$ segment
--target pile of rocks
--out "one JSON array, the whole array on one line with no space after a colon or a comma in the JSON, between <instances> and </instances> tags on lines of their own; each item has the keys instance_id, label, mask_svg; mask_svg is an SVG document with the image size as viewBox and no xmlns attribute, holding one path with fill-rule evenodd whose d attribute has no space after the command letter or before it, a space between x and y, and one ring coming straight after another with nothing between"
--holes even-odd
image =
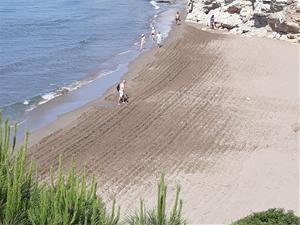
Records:
<instances>
[{"instance_id":1,"label":"pile of rocks","mask_svg":"<svg viewBox=\"0 0 300 225\"><path fill-rule=\"evenodd\" d=\"M278 39L289 40L300 42L300 0L296 1L297 0L188 0L187 11L188 9L187 21L197 22L201 24L208 25L212 15L214 15L216 26L220 29L227 30L235 34L241 34L246 36L250 36L254 35L259 36L264 36Z\"/></svg>"}]
</instances>

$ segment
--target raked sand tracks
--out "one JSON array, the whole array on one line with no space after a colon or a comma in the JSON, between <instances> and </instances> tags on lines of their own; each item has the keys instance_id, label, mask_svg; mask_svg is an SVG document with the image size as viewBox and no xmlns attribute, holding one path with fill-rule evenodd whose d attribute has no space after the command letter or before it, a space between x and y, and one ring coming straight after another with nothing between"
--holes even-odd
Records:
<instances>
[{"instance_id":1,"label":"raked sand tracks","mask_svg":"<svg viewBox=\"0 0 300 225\"><path fill-rule=\"evenodd\" d=\"M58 155L63 154L64 166L69 166L72 156L80 168L86 162L88 172L95 175L99 187L98 192L108 201L116 197L124 212L138 207L138 201L141 197L151 204L155 201L156 180L162 170L167 174L171 194L177 182L182 185L182 197L184 201L184 212L190 224L223 224L248 214L253 211L263 210L272 207L282 207L295 210L299 215L299 132L294 132L292 125L299 122L299 47L288 43L257 38L247 39L226 35L208 33L189 25L184 24L175 28L165 46L143 55L132 64L128 74L130 103L126 105L104 108L92 107L80 116L75 122L45 138L30 148L30 154L39 162L40 174L47 176L51 164L57 164ZM106 97L108 101L117 99L114 88Z\"/></svg>"}]
</instances>

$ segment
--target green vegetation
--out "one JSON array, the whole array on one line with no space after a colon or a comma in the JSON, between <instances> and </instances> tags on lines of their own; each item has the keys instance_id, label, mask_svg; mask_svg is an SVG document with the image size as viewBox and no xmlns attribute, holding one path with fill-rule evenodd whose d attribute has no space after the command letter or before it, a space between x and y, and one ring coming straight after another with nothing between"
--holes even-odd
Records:
<instances>
[{"instance_id":1,"label":"green vegetation","mask_svg":"<svg viewBox=\"0 0 300 225\"><path fill-rule=\"evenodd\" d=\"M286 212L282 209L269 209L269 210L262 212L254 213L232 224L233 225L300 225L300 218L295 215L292 211L288 211Z\"/></svg>"},{"instance_id":2,"label":"green vegetation","mask_svg":"<svg viewBox=\"0 0 300 225\"><path fill-rule=\"evenodd\" d=\"M58 170L56 174L50 169L49 183L38 182L37 177L37 170L32 160L26 160L26 155L28 135L26 135L24 144L16 150L16 125L11 133L11 127L8 120L2 122L2 117L0 112L0 225L55 225L117 225L121 224L128 225L185 225L186 223L182 216L182 200L179 199L180 189L178 185L174 202L172 207L167 213L166 199L167 201L167 187L165 183L164 175L162 175L158 185L157 202L156 208L151 210L146 210L144 202L141 199L139 212L129 215L124 222L120 222L120 208L116 207L116 203L114 200L109 214L105 207L101 198L96 195L97 185L94 179L88 185L87 176L85 170L78 176L73 165L66 175L63 174L61 158L60 157ZM264 212L254 213L232 224L233 225L300 225L300 218L294 215L292 211L285 212L283 209L270 209Z\"/></svg>"},{"instance_id":3,"label":"green vegetation","mask_svg":"<svg viewBox=\"0 0 300 225\"><path fill-rule=\"evenodd\" d=\"M120 208L117 208L114 200L113 205L110 213L108 213L101 198L96 195L97 186L94 179L88 184L85 170L80 177L76 175L74 166L64 175L62 169L62 164L60 159L58 171L55 175L51 169L49 183L38 182L36 168L32 160L26 160L26 155L28 135L26 135L25 142L20 148L16 149L16 127L15 125L12 136L11 127L7 119L4 123L0 112L0 225L69 225L73 224L84 225L114 225L121 224L120 219ZM140 213L132 216L125 223L137 225L184 225L185 223L181 216L182 202L179 198L180 190L178 186L175 202L169 216L167 216L166 208L167 186L165 185L164 176L162 175L158 188L157 209L147 212L146 213L144 204L141 200Z\"/></svg>"},{"instance_id":4,"label":"green vegetation","mask_svg":"<svg viewBox=\"0 0 300 225\"><path fill-rule=\"evenodd\" d=\"M164 176L162 174L160 182L158 186L157 204L156 209L146 212L144 204L141 199L140 206L140 212L128 218L127 223L130 225L183 225L187 223L182 218L182 213L181 215L182 207L182 200L179 200L180 187L178 185L175 199L174 204L169 216L167 216L166 209L167 186L165 185Z\"/></svg>"}]
</instances>

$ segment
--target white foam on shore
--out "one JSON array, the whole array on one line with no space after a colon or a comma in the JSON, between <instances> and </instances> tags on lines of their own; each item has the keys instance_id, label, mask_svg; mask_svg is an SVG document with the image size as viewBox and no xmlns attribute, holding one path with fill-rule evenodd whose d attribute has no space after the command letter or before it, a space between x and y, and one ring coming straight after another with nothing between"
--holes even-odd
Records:
<instances>
[{"instance_id":1,"label":"white foam on shore","mask_svg":"<svg viewBox=\"0 0 300 225\"><path fill-rule=\"evenodd\" d=\"M54 99L54 98L59 96L60 95L55 92L49 92L51 93L47 93L41 96L41 98L44 100L42 100L37 104L40 105L45 104L47 102L53 99Z\"/></svg>"},{"instance_id":2,"label":"white foam on shore","mask_svg":"<svg viewBox=\"0 0 300 225\"><path fill-rule=\"evenodd\" d=\"M150 4L157 10L161 7L158 6L158 3L156 1L152 0L151 2L150 0Z\"/></svg>"},{"instance_id":3,"label":"white foam on shore","mask_svg":"<svg viewBox=\"0 0 300 225\"><path fill-rule=\"evenodd\" d=\"M121 65L118 65L116 69L112 70L105 70L100 73L99 74L97 77L98 78L96 79L101 78L105 76L109 75L120 70L120 66L123 64L119 64Z\"/></svg>"},{"instance_id":4,"label":"white foam on shore","mask_svg":"<svg viewBox=\"0 0 300 225\"><path fill-rule=\"evenodd\" d=\"M41 96L42 100L37 103L37 105L31 105L29 109L25 110L26 111L28 112L31 111L37 107L37 106L42 105L52 100L57 97L64 95L68 93L76 90L94 81L99 78L106 76L113 73L114 72L118 71L120 68L118 65L117 69L113 70L106 70L101 72L96 78L87 80L76 81L69 85L61 88L55 91L50 92L45 94ZM29 103L28 99L27 101L26 99L23 104L26 105L30 104Z\"/></svg>"},{"instance_id":5,"label":"white foam on shore","mask_svg":"<svg viewBox=\"0 0 300 225\"><path fill-rule=\"evenodd\" d=\"M123 55L128 53L132 51L130 50L126 50L128 51L125 51L117 54L119 55Z\"/></svg>"}]
</instances>

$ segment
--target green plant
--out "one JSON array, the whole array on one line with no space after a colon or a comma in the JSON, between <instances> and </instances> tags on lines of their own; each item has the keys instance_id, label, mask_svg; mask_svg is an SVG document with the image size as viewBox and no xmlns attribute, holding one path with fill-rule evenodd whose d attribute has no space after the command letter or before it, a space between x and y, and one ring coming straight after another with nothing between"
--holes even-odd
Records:
<instances>
[{"instance_id":1,"label":"green plant","mask_svg":"<svg viewBox=\"0 0 300 225\"><path fill-rule=\"evenodd\" d=\"M287 211L286 213L284 209L278 209L274 208L263 212L257 212L250 215L231 224L234 225L300 225L300 218L295 215L292 211Z\"/></svg>"},{"instance_id":2,"label":"green plant","mask_svg":"<svg viewBox=\"0 0 300 225\"><path fill-rule=\"evenodd\" d=\"M50 177L50 184L38 182L37 177L32 175L35 168L32 160L29 160L29 167L25 166L28 138L27 134L24 143L19 149L15 149L16 145L16 134L17 132L15 124L13 135L11 133L10 125L8 120L3 122L0 113L0 224L7 225L17 224L40 225L53 225L51 224L63 225L78 224L83 225L87 224L92 225L117 225L119 222L120 212L120 208L116 209L116 204L114 200L111 215L107 214L103 201L96 194L96 184L93 178L91 185L87 185L86 173L85 169L80 177L76 175L74 166L68 171L67 176L63 175L61 158L60 157L58 171L55 176L51 168Z\"/></svg>"},{"instance_id":3,"label":"green plant","mask_svg":"<svg viewBox=\"0 0 300 225\"><path fill-rule=\"evenodd\" d=\"M157 205L155 209L148 211L145 210L144 202L141 199L140 204L140 211L131 216L126 220L129 225L185 225L186 221L182 217L182 200L179 200L180 188L178 185L177 187L176 195L173 207L168 215L166 211L167 187L165 183L164 174L162 174L158 186L157 201Z\"/></svg>"},{"instance_id":4,"label":"green plant","mask_svg":"<svg viewBox=\"0 0 300 225\"><path fill-rule=\"evenodd\" d=\"M86 172L85 168L79 177L75 172L74 161L65 176L62 167L62 160L60 156L57 173L54 173L52 167L50 170L50 179L48 183L44 182L39 182L36 175L37 169L32 160L27 160L26 155L28 139L28 133L25 137L24 144L16 150L16 140L17 126L15 126L12 134L10 124L8 120L3 121L1 113L0 114L0 224L3 225L95 225L118 225L120 218L120 207L116 207L116 201L114 200L112 205L111 214L107 213L105 206L101 198L96 195L97 185L93 177L90 185L88 185ZM182 217L182 202L179 198L180 189L178 185L173 207L168 215L166 209L167 187L165 183L164 175L162 174L158 185L157 204L156 209L149 211L145 210L144 202L141 199L140 206L140 211L131 216L126 222L131 225L182 225L186 224Z\"/></svg>"}]
</instances>

